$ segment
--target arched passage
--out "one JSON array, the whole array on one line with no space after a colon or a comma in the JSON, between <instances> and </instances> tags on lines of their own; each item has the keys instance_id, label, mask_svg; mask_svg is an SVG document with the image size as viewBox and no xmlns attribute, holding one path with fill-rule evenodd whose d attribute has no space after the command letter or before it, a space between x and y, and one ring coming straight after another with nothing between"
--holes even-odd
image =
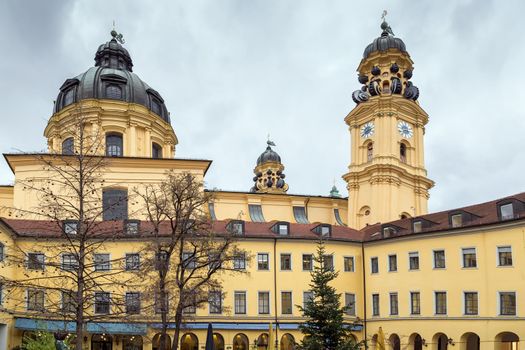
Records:
<instances>
[{"instance_id":1,"label":"arched passage","mask_svg":"<svg viewBox=\"0 0 525 350\"><path fill-rule=\"evenodd\" d=\"M161 335L162 334L159 333L155 334L152 340L152 350L160 350L161 348ZM167 350L171 350L171 344L172 344L170 336L166 334L164 338L164 342Z\"/></svg>"},{"instance_id":2,"label":"arched passage","mask_svg":"<svg viewBox=\"0 0 525 350\"><path fill-rule=\"evenodd\" d=\"M218 333L213 333L214 348L216 348L213 350L224 350L225 348L224 339L222 335Z\"/></svg>"},{"instance_id":3,"label":"arched passage","mask_svg":"<svg viewBox=\"0 0 525 350\"><path fill-rule=\"evenodd\" d=\"M244 334L240 333L236 335L235 334L233 341L233 350L248 350L249 348L249 342L247 336Z\"/></svg>"},{"instance_id":4,"label":"arched passage","mask_svg":"<svg viewBox=\"0 0 525 350\"><path fill-rule=\"evenodd\" d=\"M474 333L470 332L463 334L460 339L460 350L479 350L480 348L480 339L478 335Z\"/></svg>"},{"instance_id":5,"label":"arched passage","mask_svg":"<svg viewBox=\"0 0 525 350\"><path fill-rule=\"evenodd\" d=\"M185 333L181 338L181 350L199 350L199 346L198 339L196 335L192 333Z\"/></svg>"},{"instance_id":6,"label":"arched passage","mask_svg":"<svg viewBox=\"0 0 525 350\"><path fill-rule=\"evenodd\" d=\"M373 350L377 349L377 346L378 334L374 334L371 339L370 344L370 348Z\"/></svg>"},{"instance_id":7,"label":"arched passage","mask_svg":"<svg viewBox=\"0 0 525 350\"><path fill-rule=\"evenodd\" d=\"M391 350L400 350L400 338L397 334L393 333L393 335L392 333L388 339L388 340L390 347Z\"/></svg>"},{"instance_id":8,"label":"arched passage","mask_svg":"<svg viewBox=\"0 0 525 350\"><path fill-rule=\"evenodd\" d=\"M143 340L141 336L137 335L127 335L122 337L122 349L125 350L143 350Z\"/></svg>"},{"instance_id":9,"label":"arched passage","mask_svg":"<svg viewBox=\"0 0 525 350\"><path fill-rule=\"evenodd\" d=\"M437 333L433 336L432 340L433 348L435 350L447 350L448 346L448 337L443 333Z\"/></svg>"},{"instance_id":10,"label":"arched passage","mask_svg":"<svg viewBox=\"0 0 525 350\"><path fill-rule=\"evenodd\" d=\"M519 338L515 333L511 332L503 332L498 334L495 338L495 346L494 350L519 350Z\"/></svg>"},{"instance_id":11,"label":"arched passage","mask_svg":"<svg viewBox=\"0 0 525 350\"><path fill-rule=\"evenodd\" d=\"M407 350L422 350L423 346L423 344L422 337L417 333L413 333L409 338L409 348L408 346Z\"/></svg>"},{"instance_id":12,"label":"arched passage","mask_svg":"<svg viewBox=\"0 0 525 350\"><path fill-rule=\"evenodd\" d=\"M269 338L267 333L264 333L260 335L259 336L257 339L257 350L267 350L268 348L268 340Z\"/></svg>"},{"instance_id":13,"label":"arched passage","mask_svg":"<svg viewBox=\"0 0 525 350\"><path fill-rule=\"evenodd\" d=\"M295 346L295 340L293 336L291 334L287 333L281 337L280 348L280 350L293 350Z\"/></svg>"}]
</instances>

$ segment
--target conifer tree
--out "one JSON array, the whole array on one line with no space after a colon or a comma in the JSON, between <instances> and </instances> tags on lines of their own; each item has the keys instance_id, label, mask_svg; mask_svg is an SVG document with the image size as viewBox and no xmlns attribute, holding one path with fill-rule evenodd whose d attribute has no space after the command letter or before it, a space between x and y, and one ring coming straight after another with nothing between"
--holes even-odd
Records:
<instances>
[{"instance_id":1,"label":"conifer tree","mask_svg":"<svg viewBox=\"0 0 525 350\"><path fill-rule=\"evenodd\" d=\"M305 350L332 350L355 349L359 347L350 336L350 330L344 323L344 314L347 308L346 306L341 306L340 300L341 296L330 283L338 276L338 272L334 270L332 265L325 264L326 249L322 240L318 242L317 251L314 257L314 267L311 273L311 277L310 290L313 294L312 298L305 303L305 307L298 306L307 320L299 327L304 336L300 347Z\"/></svg>"}]
</instances>

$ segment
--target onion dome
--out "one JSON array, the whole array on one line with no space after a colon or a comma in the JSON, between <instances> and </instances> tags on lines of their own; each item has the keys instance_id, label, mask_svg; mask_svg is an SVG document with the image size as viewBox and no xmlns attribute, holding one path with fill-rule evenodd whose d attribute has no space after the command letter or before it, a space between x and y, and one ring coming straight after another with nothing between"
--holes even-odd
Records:
<instances>
[{"instance_id":1,"label":"onion dome","mask_svg":"<svg viewBox=\"0 0 525 350\"><path fill-rule=\"evenodd\" d=\"M55 102L54 113L58 113L67 106L85 99L109 99L142 105L166 122L170 123L169 113L160 94L139 78L132 70L133 65L130 53L121 45L124 41L121 34L111 31L112 39L104 44L100 45L95 55L95 66L90 68L85 72L71 79L67 79L60 88L60 92Z\"/></svg>"},{"instance_id":2,"label":"onion dome","mask_svg":"<svg viewBox=\"0 0 525 350\"><path fill-rule=\"evenodd\" d=\"M363 54L363 58L368 58L372 53L380 51L383 52L393 48L401 51L406 53L406 47L403 41L399 38L393 36L393 33L390 27L386 21L383 21L381 25L382 32L381 36L373 40L373 42L366 47Z\"/></svg>"},{"instance_id":3,"label":"onion dome","mask_svg":"<svg viewBox=\"0 0 525 350\"><path fill-rule=\"evenodd\" d=\"M274 162L281 163L281 157L271 148L272 144L274 146L276 145L271 141L267 141L267 147L265 151L258 157L257 161L257 165L260 165L269 162Z\"/></svg>"}]
</instances>

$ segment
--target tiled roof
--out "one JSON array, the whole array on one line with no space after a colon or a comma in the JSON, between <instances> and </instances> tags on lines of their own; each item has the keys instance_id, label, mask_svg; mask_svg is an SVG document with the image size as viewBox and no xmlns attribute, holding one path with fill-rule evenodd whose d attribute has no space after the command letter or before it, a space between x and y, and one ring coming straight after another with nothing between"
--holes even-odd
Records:
<instances>
[{"instance_id":1,"label":"tiled roof","mask_svg":"<svg viewBox=\"0 0 525 350\"><path fill-rule=\"evenodd\" d=\"M515 217L504 222L525 220L525 192L488 202L441 212L433 213L412 218L402 219L381 224L370 225L360 230L339 226L332 225L329 239L334 240L354 242L366 242L415 235L427 234L471 228L497 223L501 221L498 214L498 203L512 201L520 206L515 209ZM319 239L320 235L313 230L321 223L302 224L289 223L289 236L280 236L271 229L278 221L270 222L244 222L244 237L250 238L308 239L313 240ZM0 218L0 220L16 234L23 237L54 238L62 236L62 230L58 222L37 220L27 220ZM131 237L123 233L124 227L123 221L101 221L96 223L91 231L94 237ZM455 213L464 213L466 218L460 228L450 228L449 216ZM219 234L228 232L228 224L232 221L226 220L212 222L212 231ZM152 235L153 230L153 224L143 220L140 224L140 236L145 238ZM413 221L424 220L426 224L420 232L413 232ZM160 235L168 235L170 231L169 222L163 222L160 228ZM387 226L393 226L396 232L385 238L382 234L382 229Z\"/></svg>"}]
</instances>

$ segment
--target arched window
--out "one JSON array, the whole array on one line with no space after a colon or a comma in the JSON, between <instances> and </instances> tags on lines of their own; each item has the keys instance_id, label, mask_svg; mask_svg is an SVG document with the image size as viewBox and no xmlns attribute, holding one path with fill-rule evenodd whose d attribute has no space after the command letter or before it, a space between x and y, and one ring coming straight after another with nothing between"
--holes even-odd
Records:
<instances>
[{"instance_id":1,"label":"arched window","mask_svg":"<svg viewBox=\"0 0 525 350\"><path fill-rule=\"evenodd\" d=\"M407 161L407 151L406 144L402 143L400 145L400 158L401 162L406 163Z\"/></svg>"},{"instance_id":2,"label":"arched window","mask_svg":"<svg viewBox=\"0 0 525 350\"><path fill-rule=\"evenodd\" d=\"M124 220L128 218L128 198L126 190L114 189L108 189L103 191L103 220Z\"/></svg>"},{"instance_id":3,"label":"arched window","mask_svg":"<svg viewBox=\"0 0 525 350\"><path fill-rule=\"evenodd\" d=\"M162 337L161 333L157 333L153 338L152 343L152 349L155 350L160 350L161 348L161 339L163 338L165 347L166 350L170 350L171 348L171 337L167 334L163 337Z\"/></svg>"},{"instance_id":4,"label":"arched window","mask_svg":"<svg viewBox=\"0 0 525 350\"><path fill-rule=\"evenodd\" d=\"M187 333L182 336L181 341L181 350L199 350L199 345L198 338L192 333Z\"/></svg>"},{"instance_id":5,"label":"arched window","mask_svg":"<svg viewBox=\"0 0 525 350\"><path fill-rule=\"evenodd\" d=\"M74 101L74 97L75 87L71 87L65 94L63 98L63 105L64 107L73 103Z\"/></svg>"},{"instance_id":6,"label":"arched window","mask_svg":"<svg viewBox=\"0 0 525 350\"><path fill-rule=\"evenodd\" d=\"M221 334L217 333L213 333L214 349L215 350L223 350L225 349L224 340L223 336Z\"/></svg>"},{"instance_id":7,"label":"arched window","mask_svg":"<svg viewBox=\"0 0 525 350\"><path fill-rule=\"evenodd\" d=\"M75 154L74 153L74 139L71 137L66 139L62 142L62 154L69 155Z\"/></svg>"},{"instance_id":8,"label":"arched window","mask_svg":"<svg viewBox=\"0 0 525 350\"><path fill-rule=\"evenodd\" d=\"M115 157L119 157L123 155L123 139L121 134L112 133L106 135L106 155L109 156Z\"/></svg>"},{"instance_id":9,"label":"arched window","mask_svg":"<svg viewBox=\"0 0 525 350\"><path fill-rule=\"evenodd\" d=\"M367 146L367 160L368 162L372 161L373 155L373 142L369 142Z\"/></svg>"},{"instance_id":10,"label":"arched window","mask_svg":"<svg viewBox=\"0 0 525 350\"><path fill-rule=\"evenodd\" d=\"M237 334L236 334L233 339L233 350L249 350L249 344L248 337L245 335L241 333Z\"/></svg>"},{"instance_id":11,"label":"arched window","mask_svg":"<svg viewBox=\"0 0 525 350\"><path fill-rule=\"evenodd\" d=\"M110 84L106 86L105 91L105 96L109 99L114 99L121 100L122 98L122 90L120 86L114 84Z\"/></svg>"},{"instance_id":12,"label":"arched window","mask_svg":"<svg viewBox=\"0 0 525 350\"><path fill-rule=\"evenodd\" d=\"M162 148L159 144L155 143L152 143L152 158L162 158Z\"/></svg>"}]
</instances>

